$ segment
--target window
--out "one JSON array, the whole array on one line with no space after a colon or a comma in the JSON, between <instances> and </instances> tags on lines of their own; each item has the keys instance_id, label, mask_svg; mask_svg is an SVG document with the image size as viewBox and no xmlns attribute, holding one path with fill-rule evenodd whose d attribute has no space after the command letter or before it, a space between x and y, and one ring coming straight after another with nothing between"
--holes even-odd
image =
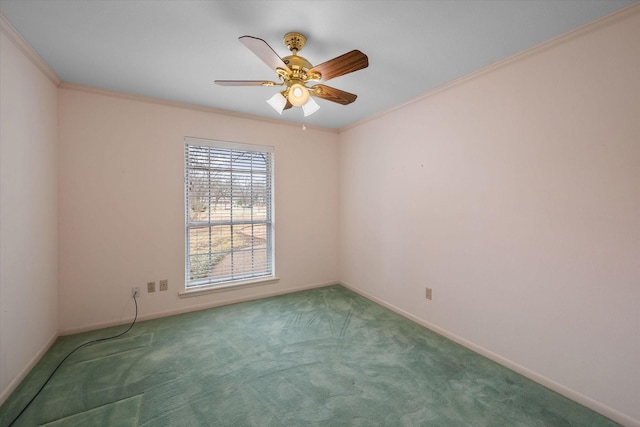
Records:
<instances>
[{"instance_id":1,"label":"window","mask_svg":"<svg viewBox=\"0 0 640 427\"><path fill-rule=\"evenodd\" d=\"M273 147L268 147L191 138L185 138L185 150L186 290L207 286L216 286L272 278L274 274L273 257Z\"/></svg>"}]
</instances>

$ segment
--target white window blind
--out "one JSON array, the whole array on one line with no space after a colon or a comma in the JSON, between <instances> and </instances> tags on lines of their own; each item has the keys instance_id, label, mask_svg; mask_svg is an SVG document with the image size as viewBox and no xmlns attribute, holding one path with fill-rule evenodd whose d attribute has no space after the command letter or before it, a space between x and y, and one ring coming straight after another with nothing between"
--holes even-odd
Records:
<instances>
[{"instance_id":1,"label":"white window blind","mask_svg":"<svg viewBox=\"0 0 640 427\"><path fill-rule=\"evenodd\" d=\"M273 147L268 147L192 138L185 138L186 260L186 287L214 286L232 282L273 277Z\"/></svg>"}]
</instances>

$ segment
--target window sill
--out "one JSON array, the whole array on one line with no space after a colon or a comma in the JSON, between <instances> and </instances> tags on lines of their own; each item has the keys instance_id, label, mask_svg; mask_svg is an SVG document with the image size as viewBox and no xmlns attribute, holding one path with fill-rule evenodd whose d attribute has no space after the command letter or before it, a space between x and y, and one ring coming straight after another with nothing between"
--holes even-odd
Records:
<instances>
[{"instance_id":1,"label":"window sill","mask_svg":"<svg viewBox=\"0 0 640 427\"><path fill-rule=\"evenodd\" d=\"M264 285L279 282L279 277L270 277L264 279L240 281L223 285L215 285L198 287L193 289L186 289L178 293L180 298L186 298L215 293L241 288Z\"/></svg>"}]
</instances>

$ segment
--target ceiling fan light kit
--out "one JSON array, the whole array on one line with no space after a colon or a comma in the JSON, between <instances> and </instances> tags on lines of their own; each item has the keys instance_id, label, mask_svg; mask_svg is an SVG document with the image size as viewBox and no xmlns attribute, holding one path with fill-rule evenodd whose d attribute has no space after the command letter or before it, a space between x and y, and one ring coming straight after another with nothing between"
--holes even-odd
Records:
<instances>
[{"instance_id":1,"label":"ceiling fan light kit","mask_svg":"<svg viewBox=\"0 0 640 427\"><path fill-rule=\"evenodd\" d=\"M356 49L314 67L308 60L297 54L305 45L307 40L305 36L296 32L290 32L284 35L283 42L292 54L281 59L264 40L250 36L243 36L239 38L242 43L274 70L280 79L280 83L269 81L225 80L215 80L216 84L226 86L282 86L286 88L265 101L279 114L293 106L302 108L304 116L310 115L317 111L320 107L312 97L317 97L344 105L350 104L356 100L357 95L321 84L308 87L310 82L322 82L368 67L368 57Z\"/></svg>"},{"instance_id":2,"label":"ceiling fan light kit","mask_svg":"<svg viewBox=\"0 0 640 427\"><path fill-rule=\"evenodd\" d=\"M300 107L304 105L309 99L309 92L306 87L299 83L295 83L290 86L288 95L288 99L290 103L294 106Z\"/></svg>"},{"instance_id":3,"label":"ceiling fan light kit","mask_svg":"<svg viewBox=\"0 0 640 427\"><path fill-rule=\"evenodd\" d=\"M310 115L317 111L321 107L312 99L314 98L309 98L308 102L307 102L303 105L302 106L303 113L305 117Z\"/></svg>"},{"instance_id":4,"label":"ceiling fan light kit","mask_svg":"<svg viewBox=\"0 0 640 427\"><path fill-rule=\"evenodd\" d=\"M281 114L285 107L287 103L287 100L279 91L266 101L274 110L280 114Z\"/></svg>"}]
</instances>

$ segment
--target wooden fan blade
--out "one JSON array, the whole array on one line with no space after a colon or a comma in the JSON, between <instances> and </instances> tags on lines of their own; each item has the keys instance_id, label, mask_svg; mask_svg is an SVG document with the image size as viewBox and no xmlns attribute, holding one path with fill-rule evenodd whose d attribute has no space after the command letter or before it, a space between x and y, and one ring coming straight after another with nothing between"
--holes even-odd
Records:
<instances>
[{"instance_id":1,"label":"wooden fan blade","mask_svg":"<svg viewBox=\"0 0 640 427\"><path fill-rule=\"evenodd\" d=\"M308 73L310 75L314 73L320 73L321 75L320 81L325 81L368 67L368 57L357 49L349 52L323 63L312 68Z\"/></svg>"},{"instance_id":2,"label":"wooden fan blade","mask_svg":"<svg viewBox=\"0 0 640 427\"><path fill-rule=\"evenodd\" d=\"M344 91L331 87L324 85L320 84L312 87L310 93L315 96L321 98L344 105L350 104L356 100L357 95Z\"/></svg>"},{"instance_id":3,"label":"wooden fan blade","mask_svg":"<svg viewBox=\"0 0 640 427\"><path fill-rule=\"evenodd\" d=\"M293 107L293 106L287 99L287 102L284 108L282 109L285 110L289 109Z\"/></svg>"},{"instance_id":4,"label":"wooden fan blade","mask_svg":"<svg viewBox=\"0 0 640 427\"><path fill-rule=\"evenodd\" d=\"M278 85L274 82L268 81L237 80L215 80L214 83L218 85L227 86L273 86Z\"/></svg>"},{"instance_id":5,"label":"wooden fan blade","mask_svg":"<svg viewBox=\"0 0 640 427\"><path fill-rule=\"evenodd\" d=\"M250 36L243 36L238 39L273 70L281 69L285 70L289 74L291 73L290 69L271 47L262 39Z\"/></svg>"}]
</instances>

